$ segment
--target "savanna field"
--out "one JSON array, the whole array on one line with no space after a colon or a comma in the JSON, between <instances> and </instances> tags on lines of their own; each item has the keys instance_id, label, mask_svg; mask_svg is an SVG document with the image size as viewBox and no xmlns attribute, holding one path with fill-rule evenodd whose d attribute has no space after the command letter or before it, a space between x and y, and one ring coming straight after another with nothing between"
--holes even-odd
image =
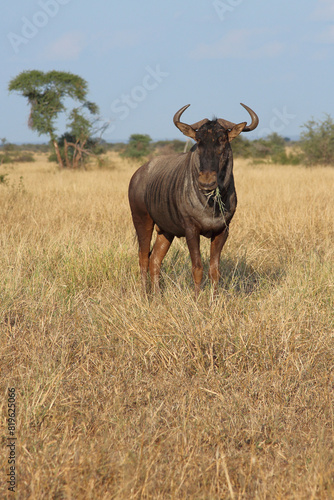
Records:
<instances>
[{"instance_id":1,"label":"savanna field","mask_svg":"<svg viewBox=\"0 0 334 500\"><path fill-rule=\"evenodd\" d=\"M260 164L236 158L234 167L238 206L221 259L221 279L218 298L213 297L207 277L210 241L202 239L205 278L199 300L195 302L189 254L184 240L175 240L162 266L162 298L144 297L141 292L136 240L127 199L128 182L139 164L112 154L103 169L92 165L86 171L61 171L42 154L36 155L36 162L0 166L0 174L7 174L0 184L0 293L1 471L0 498L34 499L334 499L334 168ZM15 388L16 420L16 495L8 490L8 388Z\"/></svg>"}]
</instances>

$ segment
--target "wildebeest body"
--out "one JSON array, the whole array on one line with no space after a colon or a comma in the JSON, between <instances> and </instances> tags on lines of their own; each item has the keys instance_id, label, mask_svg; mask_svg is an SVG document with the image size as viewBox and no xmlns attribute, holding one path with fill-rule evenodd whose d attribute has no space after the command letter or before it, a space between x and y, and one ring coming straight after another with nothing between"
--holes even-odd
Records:
<instances>
[{"instance_id":1,"label":"wildebeest body","mask_svg":"<svg viewBox=\"0 0 334 500\"><path fill-rule=\"evenodd\" d=\"M237 202L233 174L230 174L228 186L221 198L222 206L212 203L209 197L200 190L196 181L199 173L199 156L195 153L182 153L178 155L162 156L142 166L142 171L147 171L147 177L144 196L144 201L148 212L159 229L179 237L184 237L186 224L190 221L198 227L202 236L211 237L214 232L221 231L230 221L235 211ZM220 209L224 207L223 213Z\"/></svg>"},{"instance_id":2,"label":"wildebeest body","mask_svg":"<svg viewBox=\"0 0 334 500\"><path fill-rule=\"evenodd\" d=\"M143 284L146 287L146 275L149 267L154 289L159 290L159 276L161 263L175 237L185 236L191 257L196 296L198 294L203 272L199 246L200 235L211 238L210 265L209 275L216 288L220 274L218 269L221 250L227 238L229 225L236 209L237 201L233 175L233 160L230 142L243 130L249 131L257 126L258 119L255 113L245 106L252 117L252 124L246 128L246 121L237 125L221 119L210 121L206 119L191 126L180 122L179 117L187 106L174 115L174 122L182 132L196 140L196 144L189 153L161 156L149 161L137 170L130 181L129 190L129 200L139 245L139 260ZM154 225L157 227L157 238L151 253L150 244Z\"/></svg>"}]
</instances>

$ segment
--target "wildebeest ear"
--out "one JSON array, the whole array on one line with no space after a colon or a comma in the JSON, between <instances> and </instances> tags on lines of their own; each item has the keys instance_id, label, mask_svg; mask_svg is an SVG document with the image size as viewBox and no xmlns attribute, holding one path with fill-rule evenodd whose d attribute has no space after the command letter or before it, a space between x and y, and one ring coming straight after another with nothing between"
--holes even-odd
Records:
<instances>
[{"instance_id":1,"label":"wildebeest ear","mask_svg":"<svg viewBox=\"0 0 334 500\"><path fill-rule=\"evenodd\" d=\"M235 125L228 133L229 142L230 142L241 133L247 124L247 122L242 122L242 123Z\"/></svg>"},{"instance_id":2,"label":"wildebeest ear","mask_svg":"<svg viewBox=\"0 0 334 500\"><path fill-rule=\"evenodd\" d=\"M190 125L180 122L179 122L177 126L182 133L187 136L195 140L196 138L196 132Z\"/></svg>"}]
</instances>

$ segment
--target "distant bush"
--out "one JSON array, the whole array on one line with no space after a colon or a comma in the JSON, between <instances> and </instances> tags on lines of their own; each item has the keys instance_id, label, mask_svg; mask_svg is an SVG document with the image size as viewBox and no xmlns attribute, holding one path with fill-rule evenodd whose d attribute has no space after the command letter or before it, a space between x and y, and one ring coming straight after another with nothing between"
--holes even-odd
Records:
<instances>
[{"instance_id":1,"label":"distant bush","mask_svg":"<svg viewBox=\"0 0 334 500\"><path fill-rule=\"evenodd\" d=\"M10 154L8 153L0 154L0 164L7 164L15 162L31 162L35 161L34 156L31 154L26 152L24 153L15 152Z\"/></svg>"},{"instance_id":2,"label":"distant bush","mask_svg":"<svg viewBox=\"0 0 334 500\"><path fill-rule=\"evenodd\" d=\"M253 152L253 143L246 138L240 135L233 140L232 145L233 154L236 156L240 156L244 158L248 158L252 156Z\"/></svg>"},{"instance_id":3,"label":"distant bush","mask_svg":"<svg viewBox=\"0 0 334 500\"><path fill-rule=\"evenodd\" d=\"M285 151L272 155L271 159L273 163L285 165L298 165L301 163L302 159L301 155L292 152L288 153Z\"/></svg>"},{"instance_id":4,"label":"distant bush","mask_svg":"<svg viewBox=\"0 0 334 500\"><path fill-rule=\"evenodd\" d=\"M15 148L16 151L22 151L26 152L28 151L38 153L48 153L50 150L50 145L48 144L25 144L27 143L20 145L16 145Z\"/></svg>"},{"instance_id":5,"label":"distant bush","mask_svg":"<svg viewBox=\"0 0 334 500\"><path fill-rule=\"evenodd\" d=\"M125 151L126 145L126 144L122 142L119 142L115 143L105 143L104 146L106 151L111 151L120 153Z\"/></svg>"},{"instance_id":6,"label":"distant bush","mask_svg":"<svg viewBox=\"0 0 334 500\"><path fill-rule=\"evenodd\" d=\"M273 133L265 138L254 141L254 149L258 154L257 156L265 157L268 156L272 158L276 157L280 155L285 152L285 148L286 144L284 138L280 136L276 133Z\"/></svg>"},{"instance_id":7,"label":"distant bush","mask_svg":"<svg viewBox=\"0 0 334 500\"><path fill-rule=\"evenodd\" d=\"M30 162L35 160L32 154L26 152L21 146L7 142L6 138L1 138L0 141L1 142L0 149L3 153L0 156L0 164L12 163L16 161L19 162Z\"/></svg>"},{"instance_id":8,"label":"distant bush","mask_svg":"<svg viewBox=\"0 0 334 500\"><path fill-rule=\"evenodd\" d=\"M19 155L15 157L15 161L20 162L34 162L35 160L34 156L31 154L26 152L26 153L19 154Z\"/></svg>"},{"instance_id":9,"label":"distant bush","mask_svg":"<svg viewBox=\"0 0 334 500\"><path fill-rule=\"evenodd\" d=\"M330 115L326 115L325 120L317 122L313 119L304 124L305 130L301 134L300 146L304 155L305 162L310 165L321 164L330 165L334 165L334 123Z\"/></svg>"},{"instance_id":10,"label":"distant bush","mask_svg":"<svg viewBox=\"0 0 334 500\"><path fill-rule=\"evenodd\" d=\"M232 149L235 156L240 156L246 158L251 158L255 160L271 161L271 162L279 164L290 164L294 165L299 164L301 160L300 155L292 152L287 153L287 145L289 141L276 133L274 133L264 138L251 141L246 138L239 136L232 142Z\"/></svg>"},{"instance_id":11,"label":"distant bush","mask_svg":"<svg viewBox=\"0 0 334 500\"><path fill-rule=\"evenodd\" d=\"M152 146L158 155L159 154L167 154L180 153L184 152L185 147L187 142L181 140L176 139L172 140L161 140L153 143Z\"/></svg>"},{"instance_id":12,"label":"distant bush","mask_svg":"<svg viewBox=\"0 0 334 500\"><path fill-rule=\"evenodd\" d=\"M152 140L150 136L145 134L132 134L130 137L129 142L126 146L124 152L120 154L125 157L131 158L135 158L140 159L150 154L152 150L150 144Z\"/></svg>"},{"instance_id":13,"label":"distant bush","mask_svg":"<svg viewBox=\"0 0 334 500\"><path fill-rule=\"evenodd\" d=\"M48 161L51 162L56 162L56 163L58 162L57 158L56 153L50 153L48 157Z\"/></svg>"},{"instance_id":14,"label":"distant bush","mask_svg":"<svg viewBox=\"0 0 334 500\"><path fill-rule=\"evenodd\" d=\"M12 157L9 154L5 153L4 154L0 154L0 164L5 164L12 163L13 161Z\"/></svg>"},{"instance_id":15,"label":"distant bush","mask_svg":"<svg viewBox=\"0 0 334 500\"><path fill-rule=\"evenodd\" d=\"M0 184L2 184L7 185L8 183L8 178L7 180L8 174L0 174Z\"/></svg>"}]
</instances>

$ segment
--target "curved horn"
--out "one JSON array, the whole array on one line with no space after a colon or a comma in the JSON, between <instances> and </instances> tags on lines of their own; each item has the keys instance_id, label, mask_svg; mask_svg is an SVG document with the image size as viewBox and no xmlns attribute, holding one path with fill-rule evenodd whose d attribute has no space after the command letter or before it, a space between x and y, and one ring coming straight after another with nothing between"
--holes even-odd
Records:
<instances>
[{"instance_id":1,"label":"curved horn","mask_svg":"<svg viewBox=\"0 0 334 500\"><path fill-rule=\"evenodd\" d=\"M259 123L259 119L256 113L250 108L246 105L242 103L240 103L248 112L251 117L252 120L250 125L247 125L243 130L243 132L248 132L253 130L257 127Z\"/></svg>"},{"instance_id":2,"label":"curved horn","mask_svg":"<svg viewBox=\"0 0 334 500\"><path fill-rule=\"evenodd\" d=\"M173 121L176 127L178 127L178 124L180 120L180 118L183 113L190 105L190 104L184 106L176 112L173 118Z\"/></svg>"},{"instance_id":3,"label":"curved horn","mask_svg":"<svg viewBox=\"0 0 334 500\"><path fill-rule=\"evenodd\" d=\"M204 124L210 120L204 119L191 125L180 122L180 118L183 113L190 105L190 104L184 106L174 114L173 121L176 127L185 135L194 139L196 138L196 131ZM248 132L253 130L257 127L259 123L259 119L256 113L250 108L246 104L240 103L247 111L251 117L251 121L250 125L246 125L243 130L243 132ZM217 119L218 123L226 129L230 129L235 128L236 124L227 120L223 119Z\"/></svg>"},{"instance_id":4,"label":"curved horn","mask_svg":"<svg viewBox=\"0 0 334 500\"><path fill-rule=\"evenodd\" d=\"M243 128L243 132L248 132L253 130L257 127L259 123L259 119L255 112L250 108L244 104L240 103L248 112L250 115L252 120L250 125L246 125L244 129ZM217 119L218 123L227 129L231 129L236 126L236 124L232 122L222 119Z\"/></svg>"},{"instance_id":5,"label":"curved horn","mask_svg":"<svg viewBox=\"0 0 334 500\"><path fill-rule=\"evenodd\" d=\"M192 138L193 139L195 139L196 134L196 130L201 126L208 121L208 119L204 119L191 125L190 125L180 122L180 118L182 114L190 105L190 104L183 106L179 111L178 110L175 114L173 118L173 121L176 127L185 135Z\"/></svg>"}]
</instances>

